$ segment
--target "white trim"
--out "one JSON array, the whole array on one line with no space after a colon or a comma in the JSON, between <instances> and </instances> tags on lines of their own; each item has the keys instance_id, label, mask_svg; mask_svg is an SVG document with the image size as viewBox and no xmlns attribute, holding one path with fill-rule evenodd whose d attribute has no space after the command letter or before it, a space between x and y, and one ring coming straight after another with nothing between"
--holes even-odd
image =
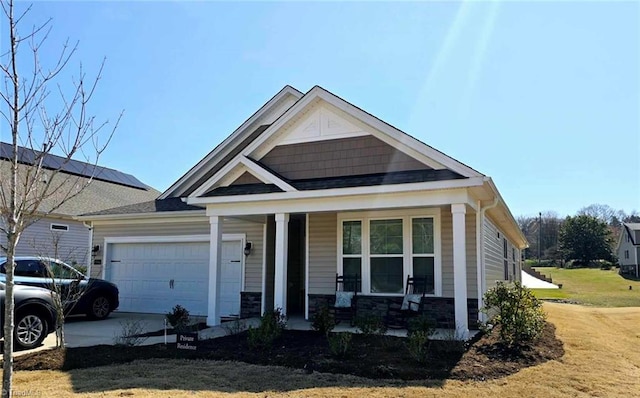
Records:
<instances>
[{"instance_id":1,"label":"white trim","mask_svg":"<svg viewBox=\"0 0 640 398\"><path fill-rule=\"evenodd\" d=\"M309 252L309 234L310 230L309 223L309 213L306 213L305 216L305 293L304 297L305 319L309 321L309 269L310 265Z\"/></svg>"},{"instance_id":2,"label":"white trim","mask_svg":"<svg viewBox=\"0 0 640 398\"><path fill-rule=\"evenodd\" d=\"M467 338L469 333L468 322L467 277L466 246L466 204L451 204L453 237L453 261L455 312L456 331L459 327L463 339Z\"/></svg>"},{"instance_id":3,"label":"white trim","mask_svg":"<svg viewBox=\"0 0 640 398\"><path fill-rule=\"evenodd\" d=\"M229 153L236 146L229 146L234 141L241 135L256 130L249 128L255 123L264 115L275 108L282 100L289 96L299 99L303 97L302 93L291 86L287 85L268 101L232 133L227 138L205 157L160 195L158 199L164 199L176 194L175 196L179 196L185 189L189 187L188 182L192 177L197 177L197 175L202 174L203 169L216 157L221 156L223 152Z\"/></svg>"},{"instance_id":4,"label":"white trim","mask_svg":"<svg viewBox=\"0 0 640 398\"><path fill-rule=\"evenodd\" d=\"M275 236L275 258L274 281L274 309L280 308L283 315L287 315L287 291L288 251L288 228L290 216L289 213L275 213L275 220L276 227Z\"/></svg>"},{"instance_id":5,"label":"white trim","mask_svg":"<svg viewBox=\"0 0 640 398\"><path fill-rule=\"evenodd\" d=\"M350 212L342 212L337 214L337 271L340 275L343 269L342 254L342 223L346 221L361 221L362 234L361 239L362 246L361 252L362 295L379 296L389 296L396 297L404 295L406 277L412 272L413 260L411 227L413 218L433 218L434 225L434 294L426 294L430 297L442 297L442 269L441 208L423 208L398 210ZM370 278L370 221L382 219L402 219L403 225L403 293L371 293Z\"/></svg>"},{"instance_id":6,"label":"white trim","mask_svg":"<svg viewBox=\"0 0 640 398\"><path fill-rule=\"evenodd\" d=\"M112 237L105 237L104 240L105 248L107 244L120 243L175 243L198 242L210 242L210 235L204 234L202 235L183 235L161 236L134 236Z\"/></svg>"},{"instance_id":7,"label":"white trim","mask_svg":"<svg viewBox=\"0 0 640 398\"><path fill-rule=\"evenodd\" d=\"M87 261L87 275L90 279L91 275L91 271L93 263L93 226L92 226L88 228L89 230L88 253L87 256L88 256Z\"/></svg>"},{"instance_id":8,"label":"white trim","mask_svg":"<svg viewBox=\"0 0 640 398\"><path fill-rule=\"evenodd\" d=\"M266 256L267 250L267 221L263 225L263 239L262 262L262 282L261 305L261 315L265 313L266 309L266 290L267 268L267 260Z\"/></svg>"}]
</instances>

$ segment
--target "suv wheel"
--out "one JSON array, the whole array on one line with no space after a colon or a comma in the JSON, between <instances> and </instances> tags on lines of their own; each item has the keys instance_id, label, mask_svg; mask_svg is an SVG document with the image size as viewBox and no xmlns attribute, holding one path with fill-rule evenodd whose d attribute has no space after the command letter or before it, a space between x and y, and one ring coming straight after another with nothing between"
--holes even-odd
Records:
<instances>
[{"instance_id":1,"label":"suv wheel","mask_svg":"<svg viewBox=\"0 0 640 398\"><path fill-rule=\"evenodd\" d=\"M46 320L36 313L30 313L28 314L22 314L17 317L17 321L15 326L14 339L17 345L22 348L29 349L39 346L45 338L47 334L47 325Z\"/></svg>"},{"instance_id":2,"label":"suv wheel","mask_svg":"<svg viewBox=\"0 0 640 398\"><path fill-rule=\"evenodd\" d=\"M89 318L97 320L105 319L109 315L111 306L109 301L107 297L100 295L98 295L90 300L90 304L89 308L88 313Z\"/></svg>"}]
</instances>

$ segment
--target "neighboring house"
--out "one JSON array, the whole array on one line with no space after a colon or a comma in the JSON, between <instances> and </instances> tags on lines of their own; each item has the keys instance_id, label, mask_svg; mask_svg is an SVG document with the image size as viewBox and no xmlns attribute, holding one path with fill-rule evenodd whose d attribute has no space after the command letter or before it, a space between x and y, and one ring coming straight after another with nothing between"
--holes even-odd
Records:
<instances>
[{"instance_id":1,"label":"neighboring house","mask_svg":"<svg viewBox=\"0 0 640 398\"><path fill-rule=\"evenodd\" d=\"M102 249L94 273L118 284L120 288L120 310L162 313L179 303L195 314L207 315L207 324L216 325L225 317L256 316L267 309L280 308L289 315L310 317L319 305L334 297L336 274L359 274L362 279L362 292L358 296L358 311L385 314L389 307L401 303L408 275L426 275L431 282L424 309L441 325L455 325L463 332L477 325L483 293L498 281L520 279L520 253L528 243L491 179L466 165L421 142L318 86L304 94L287 85L195 166L169 188L155 201L98 212L80 217L94 226L94 243Z\"/></svg>"},{"instance_id":2,"label":"neighboring house","mask_svg":"<svg viewBox=\"0 0 640 398\"><path fill-rule=\"evenodd\" d=\"M43 180L52 177L52 170L61 169L55 177L61 181L68 179L68 183L85 185L89 179L94 178L85 189L58 208L25 229L18 243L16 256L40 256L55 257L69 263L89 266L91 262L91 231L87 224L77 220L75 216L84 213L98 211L114 207L152 200L159 195L158 191L145 185L131 175L115 170L73 160L61 167L63 158L48 153L43 160ZM0 176L8 179L10 164L8 160L11 153L11 144L0 143ZM34 152L27 148L19 148L19 167L28 168ZM51 202L44 200L40 210L51 211ZM0 244L6 245L6 236L0 236Z\"/></svg>"},{"instance_id":3,"label":"neighboring house","mask_svg":"<svg viewBox=\"0 0 640 398\"><path fill-rule=\"evenodd\" d=\"M623 274L635 276L636 278L640 277L640 223L623 223L623 229L618 241L617 250L617 254L620 267L620 273Z\"/></svg>"}]
</instances>

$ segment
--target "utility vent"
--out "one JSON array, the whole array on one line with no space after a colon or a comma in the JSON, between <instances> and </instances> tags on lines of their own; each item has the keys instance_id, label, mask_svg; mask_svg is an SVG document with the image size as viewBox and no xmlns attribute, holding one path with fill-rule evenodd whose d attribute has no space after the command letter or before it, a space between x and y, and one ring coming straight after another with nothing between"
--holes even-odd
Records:
<instances>
[{"instance_id":1,"label":"utility vent","mask_svg":"<svg viewBox=\"0 0 640 398\"><path fill-rule=\"evenodd\" d=\"M68 225L58 224L52 224L51 223L50 228L52 231L68 231L69 227Z\"/></svg>"}]
</instances>

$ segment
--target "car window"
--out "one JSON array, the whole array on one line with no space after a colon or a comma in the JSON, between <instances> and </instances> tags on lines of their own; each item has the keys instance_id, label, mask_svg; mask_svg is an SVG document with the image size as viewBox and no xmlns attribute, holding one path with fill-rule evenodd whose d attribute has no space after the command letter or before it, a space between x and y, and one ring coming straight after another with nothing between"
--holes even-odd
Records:
<instances>
[{"instance_id":1,"label":"car window","mask_svg":"<svg viewBox=\"0 0 640 398\"><path fill-rule=\"evenodd\" d=\"M38 277L42 277L46 275L44 269L44 265L38 260L16 260L15 276Z\"/></svg>"},{"instance_id":2,"label":"car window","mask_svg":"<svg viewBox=\"0 0 640 398\"><path fill-rule=\"evenodd\" d=\"M75 279L79 278L79 274L73 269L69 267L64 264L57 263L57 262L53 261L49 262L50 266L50 271L52 275L56 278L69 279Z\"/></svg>"}]
</instances>

